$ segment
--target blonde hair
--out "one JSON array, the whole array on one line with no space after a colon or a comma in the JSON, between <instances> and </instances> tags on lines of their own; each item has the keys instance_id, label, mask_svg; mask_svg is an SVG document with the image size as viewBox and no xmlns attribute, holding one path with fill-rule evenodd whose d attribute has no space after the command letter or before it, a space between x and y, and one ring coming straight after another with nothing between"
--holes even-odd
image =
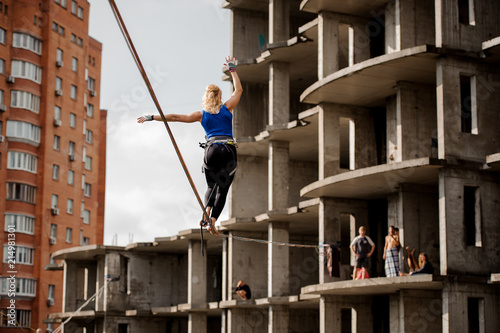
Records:
<instances>
[{"instance_id":1,"label":"blonde hair","mask_svg":"<svg viewBox=\"0 0 500 333\"><path fill-rule=\"evenodd\" d=\"M206 87L205 93L202 100L202 106L205 111L213 114L218 113L222 105L222 91L216 84L211 84Z\"/></svg>"}]
</instances>

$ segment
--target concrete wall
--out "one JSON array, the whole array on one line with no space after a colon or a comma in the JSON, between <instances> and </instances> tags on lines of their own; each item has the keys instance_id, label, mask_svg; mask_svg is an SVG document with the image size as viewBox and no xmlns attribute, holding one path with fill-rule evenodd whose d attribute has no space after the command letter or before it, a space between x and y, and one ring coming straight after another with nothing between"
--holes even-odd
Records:
<instances>
[{"instance_id":1,"label":"concrete wall","mask_svg":"<svg viewBox=\"0 0 500 333\"><path fill-rule=\"evenodd\" d=\"M475 172L448 168L440 170L440 219L439 223L440 231L440 241L441 275L453 274L488 275L492 272L498 271L500 267L500 258L498 251L498 241L500 237L500 230L498 226L498 217L500 213L498 202L500 195L499 176L487 173ZM465 185L478 186L480 194L481 234L482 246L467 246L465 235L463 194Z\"/></svg>"},{"instance_id":2,"label":"concrete wall","mask_svg":"<svg viewBox=\"0 0 500 333\"><path fill-rule=\"evenodd\" d=\"M237 140L242 138L253 137L265 130L268 119L268 109L269 105L268 100L268 84L262 84L242 82L243 90L242 96L238 105L233 113L233 135Z\"/></svg>"},{"instance_id":3,"label":"concrete wall","mask_svg":"<svg viewBox=\"0 0 500 333\"><path fill-rule=\"evenodd\" d=\"M401 271L405 272L409 272L409 268L407 262L407 251L404 249L407 245L411 250L415 249L415 258L418 260L419 253L424 252L428 254L429 260L433 266L437 274L440 262L439 257L439 218L438 195L438 188L434 186L429 186L410 184L401 184L399 194L393 197L388 201L389 211L396 213L396 218L390 220L388 225L393 225L400 228L400 241L402 246L401 257L405 259L400 263Z\"/></svg>"},{"instance_id":4,"label":"concrete wall","mask_svg":"<svg viewBox=\"0 0 500 333\"><path fill-rule=\"evenodd\" d=\"M243 280L251 289L253 299L267 297L268 287L268 276L267 271L268 257L268 249L266 244L236 240L229 237L228 251L227 292L228 300L239 298L234 291L239 280ZM267 235L260 233L253 233L232 231L230 234L250 238L263 239L267 239Z\"/></svg>"},{"instance_id":5,"label":"concrete wall","mask_svg":"<svg viewBox=\"0 0 500 333\"><path fill-rule=\"evenodd\" d=\"M106 262L107 268L106 275L115 276L121 275L120 281L110 283L105 290L106 300L106 310L111 311L121 311L133 309L138 310L148 310L152 307L169 306L187 302L187 256L156 254L149 255L127 252L111 252L106 255ZM127 279L124 279L123 260L128 257L128 270Z\"/></svg>"},{"instance_id":6,"label":"concrete wall","mask_svg":"<svg viewBox=\"0 0 500 333\"><path fill-rule=\"evenodd\" d=\"M481 332L490 333L498 332L500 325L500 318L498 315L498 311L500 304L500 290L498 285L491 285L483 284L453 282L449 280L443 285L442 300L442 307L443 311L442 322L442 333L460 332L468 329L469 324L468 311L468 298L479 298L481 301L479 307L479 312L482 329Z\"/></svg>"},{"instance_id":7,"label":"concrete wall","mask_svg":"<svg viewBox=\"0 0 500 333\"><path fill-rule=\"evenodd\" d=\"M268 206L268 160L258 156L238 155L238 168L232 185L230 189L229 212L230 216L234 218L253 217L266 211ZM239 189L245 189L243 191Z\"/></svg>"},{"instance_id":8,"label":"concrete wall","mask_svg":"<svg viewBox=\"0 0 500 333\"><path fill-rule=\"evenodd\" d=\"M500 27L498 24L498 17L500 17L500 5L499 1L481 0L474 1L475 25L466 25L458 22L458 2L454 0L440 0L435 2L436 4L435 10L436 18L436 46L473 51L481 51L481 42L500 35Z\"/></svg>"},{"instance_id":9,"label":"concrete wall","mask_svg":"<svg viewBox=\"0 0 500 333\"><path fill-rule=\"evenodd\" d=\"M492 66L484 65L449 57L442 57L437 60L437 106L438 124L439 158L452 158L474 160L484 162L486 155L498 152L498 142L500 142L500 119L497 107L500 103L499 85L500 79L500 71ZM476 91L478 134L461 133L460 75L475 76L476 80Z\"/></svg>"},{"instance_id":10,"label":"concrete wall","mask_svg":"<svg viewBox=\"0 0 500 333\"><path fill-rule=\"evenodd\" d=\"M425 290L403 290L390 297L390 333L409 332L442 332L442 306L441 293L439 290L435 291Z\"/></svg>"},{"instance_id":11,"label":"concrete wall","mask_svg":"<svg viewBox=\"0 0 500 333\"><path fill-rule=\"evenodd\" d=\"M260 48L259 35L263 37L268 43L268 17L267 13L248 10L235 9L231 11L231 40L230 44L231 48L231 53L237 60L253 59L258 57L262 51Z\"/></svg>"},{"instance_id":12,"label":"concrete wall","mask_svg":"<svg viewBox=\"0 0 500 333\"><path fill-rule=\"evenodd\" d=\"M289 259L290 263L289 268L289 281L290 295L300 295L300 288L304 287L308 285L313 285L318 283L318 271L319 267L318 254L314 248L299 248L291 247L289 250ZM291 238L290 242L298 244L312 244L314 241L302 239Z\"/></svg>"},{"instance_id":13,"label":"concrete wall","mask_svg":"<svg viewBox=\"0 0 500 333\"><path fill-rule=\"evenodd\" d=\"M305 186L317 180L318 174L317 172L318 168L318 164L315 162L311 162L297 161L291 160L293 161L289 161L289 182L287 194L288 196L288 206L291 207L296 205L305 199L300 197L300 190Z\"/></svg>"}]
</instances>

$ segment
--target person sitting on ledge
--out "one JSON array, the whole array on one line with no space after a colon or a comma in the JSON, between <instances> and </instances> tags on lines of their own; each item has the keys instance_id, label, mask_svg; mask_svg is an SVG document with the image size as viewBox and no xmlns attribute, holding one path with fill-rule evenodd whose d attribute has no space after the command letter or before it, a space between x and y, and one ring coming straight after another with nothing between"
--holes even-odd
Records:
<instances>
[{"instance_id":1,"label":"person sitting on ledge","mask_svg":"<svg viewBox=\"0 0 500 333\"><path fill-rule=\"evenodd\" d=\"M434 274L434 269L432 265L428 260L428 258L427 254L422 252L419 256L419 265L420 269L414 271L408 274L409 273L405 273L399 272L400 277L401 276L415 275L422 274Z\"/></svg>"},{"instance_id":2,"label":"person sitting on ledge","mask_svg":"<svg viewBox=\"0 0 500 333\"><path fill-rule=\"evenodd\" d=\"M236 289L235 290L242 300L249 300L251 297L251 291L248 285L246 284L241 280L240 280L237 285Z\"/></svg>"}]
</instances>

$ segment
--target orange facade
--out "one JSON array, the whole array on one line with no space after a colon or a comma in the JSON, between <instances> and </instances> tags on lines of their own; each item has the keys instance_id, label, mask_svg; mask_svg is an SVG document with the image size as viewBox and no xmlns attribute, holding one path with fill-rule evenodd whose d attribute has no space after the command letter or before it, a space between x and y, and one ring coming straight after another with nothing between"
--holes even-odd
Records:
<instances>
[{"instance_id":1,"label":"orange facade","mask_svg":"<svg viewBox=\"0 0 500 333\"><path fill-rule=\"evenodd\" d=\"M99 109L100 75L102 45L88 35L90 5L86 0L25 0L21 1L0 1L0 206L1 226L0 241L3 257L0 278L0 302L1 316L0 331L17 332L40 328L44 333L58 326L44 322L48 314L62 311L63 275L57 264L51 261L51 254L60 249L88 244L102 244L104 229L104 207L106 152L106 111ZM9 328L14 318L16 323L26 329Z\"/></svg>"}]
</instances>

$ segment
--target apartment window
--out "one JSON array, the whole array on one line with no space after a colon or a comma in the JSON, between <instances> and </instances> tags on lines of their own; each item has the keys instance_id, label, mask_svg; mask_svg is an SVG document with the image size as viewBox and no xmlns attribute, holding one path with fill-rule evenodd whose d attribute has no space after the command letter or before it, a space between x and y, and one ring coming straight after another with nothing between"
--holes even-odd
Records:
<instances>
[{"instance_id":1,"label":"apartment window","mask_svg":"<svg viewBox=\"0 0 500 333\"><path fill-rule=\"evenodd\" d=\"M6 34L6 30L2 28L0 28L0 42L1 44L5 44Z\"/></svg>"},{"instance_id":2,"label":"apartment window","mask_svg":"<svg viewBox=\"0 0 500 333\"><path fill-rule=\"evenodd\" d=\"M71 13L75 15L76 15L77 9L78 5L77 7L77 2L75 1L71 1Z\"/></svg>"},{"instance_id":3,"label":"apartment window","mask_svg":"<svg viewBox=\"0 0 500 333\"><path fill-rule=\"evenodd\" d=\"M57 151L61 150L60 149L60 136L56 135L54 135L53 149Z\"/></svg>"},{"instance_id":4,"label":"apartment window","mask_svg":"<svg viewBox=\"0 0 500 333\"><path fill-rule=\"evenodd\" d=\"M88 90L93 91L95 91L95 79L94 79L90 77L88 79Z\"/></svg>"},{"instance_id":5,"label":"apartment window","mask_svg":"<svg viewBox=\"0 0 500 333\"><path fill-rule=\"evenodd\" d=\"M71 199L67 199L67 208L66 212L69 214L73 214L73 200Z\"/></svg>"},{"instance_id":6,"label":"apartment window","mask_svg":"<svg viewBox=\"0 0 500 333\"><path fill-rule=\"evenodd\" d=\"M41 67L35 65L35 64L25 61L16 60L12 60L11 68L12 74L15 77L21 78L28 79L37 83L41 83L41 79L42 71Z\"/></svg>"},{"instance_id":7,"label":"apartment window","mask_svg":"<svg viewBox=\"0 0 500 333\"><path fill-rule=\"evenodd\" d=\"M460 88L461 110L461 131L464 133L478 134L477 119L476 89L476 77L474 76L460 75Z\"/></svg>"},{"instance_id":8,"label":"apartment window","mask_svg":"<svg viewBox=\"0 0 500 333\"><path fill-rule=\"evenodd\" d=\"M31 311L29 310L15 310L15 315L17 323L22 327L29 328L31 325ZM11 325L9 319L8 315L11 310L9 309L1 309L0 320L0 327L13 327L18 325Z\"/></svg>"},{"instance_id":9,"label":"apartment window","mask_svg":"<svg viewBox=\"0 0 500 333\"><path fill-rule=\"evenodd\" d=\"M29 92L12 90L11 93L11 107L27 109L28 110L38 114L40 107L40 97L30 93Z\"/></svg>"},{"instance_id":10,"label":"apartment window","mask_svg":"<svg viewBox=\"0 0 500 333\"><path fill-rule=\"evenodd\" d=\"M48 289L48 297L47 295L48 300L48 304L52 304L54 303L55 293L55 285L53 285L49 284Z\"/></svg>"},{"instance_id":11,"label":"apartment window","mask_svg":"<svg viewBox=\"0 0 500 333\"><path fill-rule=\"evenodd\" d=\"M59 166L55 164L53 164L52 176L53 180L59 180Z\"/></svg>"},{"instance_id":12,"label":"apartment window","mask_svg":"<svg viewBox=\"0 0 500 333\"><path fill-rule=\"evenodd\" d=\"M57 225L55 224L51 224L51 228L50 235L51 238L56 239L57 237Z\"/></svg>"},{"instance_id":13,"label":"apartment window","mask_svg":"<svg viewBox=\"0 0 500 333\"><path fill-rule=\"evenodd\" d=\"M61 90L62 92L62 79L58 77L56 77L56 82L55 89L57 90Z\"/></svg>"},{"instance_id":14,"label":"apartment window","mask_svg":"<svg viewBox=\"0 0 500 333\"><path fill-rule=\"evenodd\" d=\"M78 59L74 57L72 57L72 70L75 72L79 71L78 70Z\"/></svg>"},{"instance_id":15,"label":"apartment window","mask_svg":"<svg viewBox=\"0 0 500 333\"><path fill-rule=\"evenodd\" d=\"M7 135L11 141L19 141L28 143L37 146L40 142L40 127L34 125L30 123L19 121L7 120Z\"/></svg>"},{"instance_id":16,"label":"apartment window","mask_svg":"<svg viewBox=\"0 0 500 333\"><path fill-rule=\"evenodd\" d=\"M78 7L77 12L77 17L83 20L83 9L82 7Z\"/></svg>"},{"instance_id":17,"label":"apartment window","mask_svg":"<svg viewBox=\"0 0 500 333\"><path fill-rule=\"evenodd\" d=\"M57 120L61 120L61 108L59 106L55 106L54 111L54 119Z\"/></svg>"},{"instance_id":18,"label":"apartment window","mask_svg":"<svg viewBox=\"0 0 500 333\"><path fill-rule=\"evenodd\" d=\"M59 34L63 36L65 36L65 28L61 26L59 26Z\"/></svg>"},{"instance_id":19,"label":"apartment window","mask_svg":"<svg viewBox=\"0 0 500 333\"><path fill-rule=\"evenodd\" d=\"M69 122L70 127L75 128L76 126L76 114L72 113L70 113L70 124Z\"/></svg>"},{"instance_id":20,"label":"apartment window","mask_svg":"<svg viewBox=\"0 0 500 333\"><path fill-rule=\"evenodd\" d=\"M94 107L91 103L87 104L87 116L93 118L94 114Z\"/></svg>"},{"instance_id":21,"label":"apartment window","mask_svg":"<svg viewBox=\"0 0 500 333\"><path fill-rule=\"evenodd\" d=\"M86 156L85 161L85 169L88 170L92 170L92 158L88 156Z\"/></svg>"},{"instance_id":22,"label":"apartment window","mask_svg":"<svg viewBox=\"0 0 500 333\"><path fill-rule=\"evenodd\" d=\"M35 205L36 193L36 187L26 184L10 182L7 182L7 190L6 199L11 200L27 202Z\"/></svg>"},{"instance_id":23,"label":"apartment window","mask_svg":"<svg viewBox=\"0 0 500 333\"><path fill-rule=\"evenodd\" d=\"M66 243L72 243L72 228L66 228Z\"/></svg>"},{"instance_id":24,"label":"apartment window","mask_svg":"<svg viewBox=\"0 0 500 333\"><path fill-rule=\"evenodd\" d=\"M78 37L77 41L77 45L79 46L83 46L83 39L79 37Z\"/></svg>"},{"instance_id":25,"label":"apartment window","mask_svg":"<svg viewBox=\"0 0 500 333\"><path fill-rule=\"evenodd\" d=\"M90 211L85 209L83 209L83 223L86 224L90 224Z\"/></svg>"},{"instance_id":26,"label":"apartment window","mask_svg":"<svg viewBox=\"0 0 500 333\"><path fill-rule=\"evenodd\" d=\"M88 237L83 237L83 241L82 245L89 245L90 243L90 241Z\"/></svg>"},{"instance_id":27,"label":"apartment window","mask_svg":"<svg viewBox=\"0 0 500 333\"><path fill-rule=\"evenodd\" d=\"M0 90L0 104L2 104L3 106L4 102L3 104L4 100L4 91L2 90Z\"/></svg>"},{"instance_id":28,"label":"apartment window","mask_svg":"<svg viewBox=\"0 0 500 333\"><path fill-rule=\"evenodd\" d=\"M32 279L22 278L17 278L16 276L15 283L15 289L14 289L16 296L32 297L36 297L36 280ZM8 277L0 277L0 295L7 296L9 291L13 291Z\"/></svg>"},{"instance_id":29,"label":"apartment window","mask_svg":"<svg viewBox=\"0 0 500 333\"><path fill-rule=\"evenodd\" d=\"M58 206L58 195L52 194L51 201L51 208L57 208Z\"/></svg>"},{"instance_id":30,"label":"apartment window","mask_svg":"<svg viewBox=\"0 0 500 333\"><path fill-rule=\"evenodd\" d=\"M481 298L469 297L467 301L468 331L469 333L476 332L485 332L484 321L484 299Z\"/></svg>"},{"instance_id":31,"label":"apartment window","mask_svg":"<svg viewBox=\"0 0 500 333\"><path fill-rule=\"evenodd\" d=\"M11 228L14 228L16 232L29 234L34 235L35 217L21 214L9 213L5 213L5 231L7 231Z\"/></svg>"},{"instance_id":32,"label":"apartment window","mask_svg":"<svg viewBox=\"0 0 500 333\"><path fill-rule=\"evenodd\" d=\"M458 0L458 17L459 23L467 25L475 25L474 1L475 0Z\"/></svg>"},{"instance_id":33,"label":"apartment window","mask_svg":"<svg viewBox=\"0 0 500 333\"><path fill-rule=\"evenodd\" d=\"M340 140L340 168L345 169L354 170L355 154L355 125L353 120L348 118L340 118L340 126L339 130Z\"/></svg>"},{"instance_id":34,"label":"apartment window","mask_svg":"<svg viewBox=\"0 0 500 333\"><path fill-rule=\"evenodd\" d=\"M60 3L63 8L67 8L67 0L60 0Z\"/></svg>"},{"instance_id":35,"label":"apartment window","mask_svg":"<svg viewBox=\"0 0 500 333\"><path fill-rule=\"evenodd\" d=\"M13 35L13 47L17 48L21 48L29 50L35 53L40 55L42 51L42 41L39 39L27 34L23 33L14 32ZM36 15L35 17L35 22L36 20Z\"/></svg>"},{"instance_id":36,"label":"apartment window","mask_svg":"<svg viewBox=\"0 0 500 333\"><path fill-rule=\"evenodd\" d=\"M84 186L84 194L86 197L90 197L91 193L91 184L87 183L85 183Z\"/></svg>"},{"instance_id":37,"label":"apartment window","mask_svg":"<svg viewBox=\"0 0 500 333\"><path fill-rule=\"evenodd\" d=\"M59 27L57 23L56 22L52 22L52 30L56 32L58 32L58 27Z\"/></svg>"},{"instance_id":38,"label":"apartment window","mask_svg":"<svg viewBox=\"0 0 500 333\"><path fill-rule=\"evenodd\" d=\"M16 151L8 151L8 155L7 168L10 169L26 171L33 173L37 173L37 156L28 153Z\"/></svg>"},{"instance_id":39,"label":"apartment window","mask_svg":"<svg viewBox=\"0 0 500 333\"><path fill-rule=\"evenodd\" d=\"M4 245L3 257L3 261L6 263L10 259L15 258L16 262L16 264L25 264L32 265L33 263L33 257L34 249L32 248L27 247L23 246L14 246L14 250L9 250L9 245Z\"/></svg>"},{"instance_id":40,"label":"apartment window","mask_svg":"<svg viewBox=\"0 0 500 333\"><path fill-rule=\"evenodd\" d=\"M4 59L0 59L0 74L5 74L5 61Z\"/></svg>"},{"instance_id":41,"label":"apartment window","mask_svg":"<svg viewBox=\"0 0 500 333\"><path fill-rule=\"evenodd\" d=\"M76 100L77 96L77 87L75 85L71 85L70 97L75 100Z\"/></svg>"},{"instance_id":42,"label":"apartment window","mask_svg":"<svg viewBox=\"0 0 500 333\"><path fill-rule=\"evenodd\" d=\"M465 229L466 245L471 246L482 247L481 230L481 213L480 192L479 187L475 186L465 186L464 189L463 201L464 211L464 219Z\"/></svg>"},{"instance_id":43,"label":"apartment window","mask_svg":"<svg viewBox=\"0 0 500 333\"><path fill-rule=\"evenodd\" d=\"M76 43L76 35L72 33L71 36L71 42Z\"/></svg>"},{"instance_id":44,"label":"apartment window","mask_svg":"<svg viewBox=\"0 0 500 333\"><path fill-rule=\"evenodd\" d=\"M56 52L56 61L58 61L62 63L63 61L63 52L62 50L58 48Z\"/></svg>"},{"instance_id":45,"label":"apartment window","mask_svg":"<svg viewBox=\"0 0 500 333\"><path fill-rule=\"evenodd\" d=\"M68 170L68 184L70 185L74 185L74 171L72 170Z\"/></svg>"},{"instance_id":46,"label":"apartment window","mask_svg":"<svg viewBox=\"0 0 500 333\"><path fill-rule=\"evenodd\" d=\"M86 130L86 142L90 144L92 144L93 140L93 132L90 130Z\"/></svg>"},{"instance_id":47,"label":"apartment window","mask_svg":"<svg viewBox=\"0 0 500 333\"><path fill-rule=\"evenodd\" d=\"M75 143L71 141L69 143L69 152L68 150L69 155L75 155Z\"/></svg>"}]
</instances>

